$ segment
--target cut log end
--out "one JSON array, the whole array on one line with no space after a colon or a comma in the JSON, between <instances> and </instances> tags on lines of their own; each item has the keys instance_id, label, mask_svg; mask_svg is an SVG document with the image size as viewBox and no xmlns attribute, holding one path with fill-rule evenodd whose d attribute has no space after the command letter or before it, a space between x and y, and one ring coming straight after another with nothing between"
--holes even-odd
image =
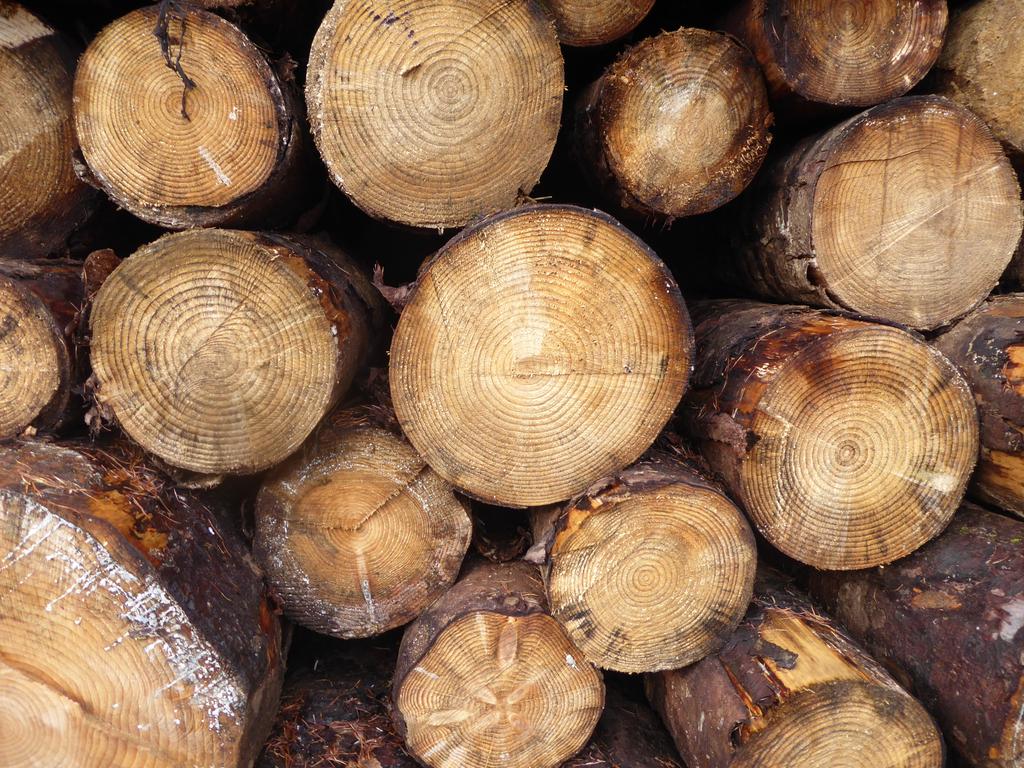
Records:
<instances>
[{"instance_id":1,"label":"cut log end","mask_svg":"<svg viewBox=\"0 0 1024 768\"><path fill-rule=\"evenodd\" d=\"M280 83L261 52L238 28L215 14L195 9L181 10L173 3L167 8L153 6L132 12L110 24L98 34L81 58L74 83L75 122L83 156L97 182L116 202L144 220L171 228L231 223L271 185L279 181L291 141L294 117L287 105Z\"/></svg>"},{"instance_id":2,"label":"cut log end","mask_svg":"<svg viewBox=\"0 0 1024 768\"><path fill-rule=\"evenodd\" d=\"M396 414L411 442L440 475L480 500L512 507L536 506L567 499L639 457L651 444L677 405L689 375L693 335L680 293L667 269L645 245L606 216L567 206L532 206L489 219L446 245L419 279L415 293L401 316L391 350L390 383Z\"/></svg>"},{"instance_id":3,"label":"cut log end","mask_svg":"<svg viewBox=\"0 0 1024 768\"><path fill-rule=\"evenodd\" d=\"M871 326L826 336L791 357L763 393L751 426L758 439L740 468L747 510L765 535L778 549L803 562L824 569L858 569L889 562L912 552L944 529L960 502L976 458L978 431L975 407L967 384L949 361L904 332L889 327Z\"/></svg>"},{"instance_id":4,"label":"cut log end","mask_svg":"<svg viewBox=\"0 0 1024 768\"><path fill-rule=\"evenodd\" d=\"M771 139L768 129L771 121L767 92L755 58L728 35L696 29L682 29L642 41L617 60L583 98L577 124L584 160L598 174L606 172L612 194L622 206L645 215L672 218L703 213L723 205L745 188L760 167Z\"/></svg>"},{"instance_id":5,"label":"cut log end","mask_svg":"<svg viewBox=\"0 0 1024 768\"><path fill-rule=\"evenodd\" d=\"M403 11L385 11L362 0L336 3L323 22L312 46L307 83L307 102L314 137L334 181L362 210L377 218L411 226L442 229L463 226L475 218L512 207L536 185L552 153L560 121L564 81L562 55L550 19L533 0L514 0L496 5L490 0L405 3Z\"/></svg>"},{"instance_id":6,"label":"cut log end","mask_svg":"<svg viewBox=\"0 0 1024 768\"><path fill-rule=\"evenodd\" d=\"M255 550L289 617L314 630L346 638L371 636L409 622L453 584L469 545L471 525L464 503L455 496L451 487L424 464L407 442L390 431L368 424L338 429L322 428L311 454L301 453L280 468L265 482L257 501Z\"/></svg>"},{"instance_id":7,"label":"cut log end","mask_svg":"<svg viewBox=\"0 0 1024 768\"><path fill-rule=\"evenodd\" d=\"M722 494L684 482L631 492L622 499L611 497L570 509L552 544L547 582L552 615L561 621L574 642L596 666L629 673L674 669L693 663L719 647L739 622L750 599L757 553L750 529L739 510Z\"/></svg>"},{"instance_id":8,"label":"cut log end","mask_svg":"<svg viewBox=\"0 0 1024 768\"><path fill-rule=\"evenodd\" d=\"M0 765L22 768L38 765L114 765L171 768L187 765L219 765L237 768L250 764L272 718L282 671L279 626L259 594L258 577L236 539L229 546L211 514L178 498L173 512L148 491L137 497L120 479L137 470L120 465L100 466L79 452L46 444L26 444L0 451L0 562L4 583L0 612L0 718L6 736L0 742ZM197 580L184 589L176 580L180 571ZM222 624L227 638L210 632L212 623ZM216 540L214 560L203 550ZM204 605L194 605L194 594L203 594Z\"/></svg>"},{"instance_id":9,"label":"cut log end","mask_svg":"<svg viewBox=\"0 0 1024 768\"><path fill-rule=\"evenodd\" d=\"M290 241L240 231L194 230L162 237L124 261L105 282L97 295L91 316L92 352L97 401L109 411L132 439L173 467L204 474L253 472L280 462L301 444L350 380L367 343L365 317L343 301L349 292L337 291L301 255L306 252Z\"/></svg>"},{"instance_id":10,"label":"cut log end","mask_svg":"<svg viewBox=\"0 0 1024 768\"><path fill-rule=\"evenodd\" d=\"M615 41L632 31L646 16L654 5L654 0L545 0L554 18L559 40L567 46L582 47L602 45Z\"/></svg>"},{"instance_id":11,"label":"cut log end","mask_svg":"<svg viewBox=\"0 0 1024 768\"><path fill-rule=\"evenodd\" d=\"M883 0L867 3L826 0L749 0L740 6L738 29L761 61L776 99L795 96L804 103L849 107L874 105L904 94L920 81L933 65L941 50L947 22L946 0Z\"/></svg>"},{"instance_id":12,"label":"cut log end","mask_svg":"<svg viewBox=\"0 0 1024 768\"><path fill-rule=\"evenodd\" d=\"M889 319L916 328L929 329L948 323L969 311L993 288L1013 256L1022 231L1020 189L1012 167L983 121L948 100L932 97L912 97L869 110L838 131L814 187L811 234L815 254L814 273L807 281L822 287L834 303L864 315Z\"/></svg>"},{"instance_id":13,"label":"cut log end","mask_svg":"<svg viewBox=\"0 0 1024 768\"><path fill-rule=\"evenodd\" d=\"M511 768L551 768L584 747L600 716L603 704L603 685L599 674L576 651L554 618L538 613L519 617L476 610L449 624L396 690L395 701L405 721L407 747L419 760L435 768L461 768L490 765L496 757Z\"/></svg>"},{"instance_id":14,"label":"cut log end","mask_svg":"<svg viewBox=\"0 0 1024 768\"><path fill-rule=\"evenodd\" d=\"M1024 80L1024 58L1019 54L1024 47L1024 26L1019 22L1024 14L1024 0L984 0L960 7L952 16L945 45L935 69L935 85L939 92L964 105L980 116L1020 161L1024 161L1024 122L1020 117L1024 102L1020 85Z\"/></svg>"},{"instance_id":15,"label":"cut log end","mask_svg":"<svg viewBox=\"0 0 1024 768\"><path fill-rule=\"evenodd\" d=\"M17 3L5 2L0 13L0 138L0 255L30 258L47 255L60 249L73 229L87 218L93 207L94 194L75 175L72 158L76 144L71 123L71 97L73 56L52 28Z\"/></svg>"},{"instance_id":16,"label":"cut log end","mask_svg":"<svg viewBox=\"0 0 1024 768\"><path fill-rule=\"evenodd\" d=\"M42 300L14 280L0 276L0 374L0 438L16 436L31 426L47 427L59 420L67 403L71 385L71 369L69 352L63 333Z\"/></svg>"},{"instance_id":17,"label":"cut log end","mask_svg":"<svg viewBox=\"0 0 1024 768\"><path fill-rule=\"evenodd\" d=\"M729 765L738 768L753 768L757 766L786 766L790 768L815 768L840 764L852 768L937 768L943 764L943 748L933 722L923 708L905 694L871 684L849 680L842 680L796 695L756 727L763 729L753 734Z\"/></svg>"}]
</instances>

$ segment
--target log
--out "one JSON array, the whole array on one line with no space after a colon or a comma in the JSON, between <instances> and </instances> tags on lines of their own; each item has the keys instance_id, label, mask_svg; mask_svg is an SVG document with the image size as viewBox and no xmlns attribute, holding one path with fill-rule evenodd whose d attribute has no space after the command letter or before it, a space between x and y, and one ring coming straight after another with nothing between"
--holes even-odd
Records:
<instances>
[{"instance_id":1,"label":"log","mask_svg":"<svg viewBox=\"0 0 1024 768\"><path fill-rule=\"evenodd\" d=\"M563 60L551 19L535 0L403 0L387 9L367 0L337 0L312 41L305 94L313 136L333 181L362 210L375 218L413 227L441 229L462 226L476 218L513 207L535 187L551 156L559 127L564 86Z\"/></svg>"},{"instance_id":2,"label":"log","mask_svg":"<svg viewBox=\"0 0 1024 768\"><path fill-rule=\"evenodd\" d=\"M891 665L937 719L951 745L974 767L1009 768L1024 764L1024 588L1024 523L966 503L943 535L909 557L889 567L844 574L816 574L811 579L812 592L827 604L855 637L882 662Z\"/></svg>"},{"instance_id":3,"label":"log","mask_svg":"<svg viewBox=\"0 0 1024 768\"><path fill-rule=\"evenodd\" d=\"M1008 294L991 298L952 328L934 340L935 346L960 367L972 389L980 417L980 453L977 467L968 492L980 500L1024 517L1024 294Z\"/></svg>"},{"instance_id":4,"label":"log","mask_svg":"<svg viewBox=\"0 0 1024 768\"><path fill-rule=\"evenodd\" d=\"M760 572L750 610L723 650L687 668L648 675L646 682L648 697L661 716L688 768L746 768L750 766L785 766L789 768L819 768L825 766L884 766L888 768L940 768L944 763L942 737L926 711L836 625L769 571Z\"/></svg>"},{"instance_id":5,"label":"log","mask_svg":"<svg viewBox=\"0 0 1024 768\"><path fill-rule=\"evenodd\" d=\"M0 449L0 733L0 764L13 768L41 766L180 768L184 766L249 767L268 732L277 704L283 670L280 624L266 597L261 576L223 508L193 495L169 492L158 477L131 454L84 446L66 447L40 442L22 442Z\"/></svg>"},{"instance_id":6,"label":"log","mask_svg":"<svg viewBox=\"0 0 1024 768\"><path fill-rule=\"evenodd\" d=\"M671 219L707 212L729 202L749 184L764 160L771 138L768 129L772 120L767 94L757 62L745 47L726 34L686 28L645 39L627 50L580 96L576 110L575 139L581 168L608 198L624 209L649 218Z\"/></svg>"},{"instance_id":7,"label":"log","mask_svg":"<svg viewBox=\"0 0 1024 768\"><path fill-rule=\"evenodd\" d=\"M469 495L489 503L520 508L564 501L640 457L670 417L685 388L691 364L692 334L685 305L670 271L644 243L606 215L570 206L541 204L498 215L461 232L424 265L398 323L390 354L390 384L396 415L411 443L438 474Z\"/></svg>"},{"instance_id":8,"label":"log","mask_svg":"<svg viewBox=\"0 0 1024 768\"><path fill-rule=\"evenodd\" d=\"M724 19L723 27L737 36L753 51L765 73L772 100L781 118L790 120L812 113L830 113L842 108L874 106L905 94L927 74L941 52L947 21L947 0L877 0L861 3L820 0L741 0Z\"/></svg>"},{"instance_id":9,"label":"log","mask_svg":"<svg viewBox=\"0 0 1024 768\"><path fill-rule=\"evenodd\" d=\"M1024 57L1020 56L1024 40L1024 29L1020 22L1024 15L1024 0L979 0L959 7L951 17L945 45L933 72L933 87L940 93L965 106L984 120L1012 156L1024 164L1024 123L1020 118L1024 100L1020 85L1024 77Z\"/></svg>"},{"instance_id":10,"label":"log","mask_svg":"<svg viewBox=\"0 0 1024 768\"><path fill-rule=\"evenodd\" d=\"M254 551L289 618L313 630L343 638L369 637L410 622L454 583L470 543L471 525L467 503L455 495L451 486L426 465L401 434L392 414L377 406L344 409L328 416L302 450L265 478L256 501Z\"/></svg>"},{"instance_id":11,"label":"log","mask_svg":"<svg viewBox=\"0 0 1024 768\"><path fill-rule=\"evenodd\" d=\"M743 515L716 485L670 454L652 451L643 459L552 515L537 513L535 539L541 543L545 580L552 615L561 622L573 643L598 667L628 673L650 672L690 665L720 647L739 623L750 600L757 557L754 537Z\"/></svg>"},{"instance_id":12,"label":"log","mask_svg":"<svg viewBox=\"0 0 1024 768\"><path fill-rule=\"evenodd\" d=\"M547 612L542 581L537 567L521 562L500 565L482 561L470 567L454 587L407 628L402 641L394 676L393 696L395 724L411 755L431 768L484 768L498 759L509 768L553 768L579 751L589 739L603 708L604 690L601 675L575 647L559 625Z\"/></svg>"},{"instance_id":13,"label":"log","mask_svg":"<svg viewBox=\"0 0 1024 768\"><path fill-rule=\"evenodd\" d=\"M55 30L19 4L5 0L0 10L0 128L0 257L34 258L46 256L62 249L72 231L86 220L94 207L96 194L76 177L72 157L77 146L71 121L72 75L75 65L74 53Z\"/></svg>"},{"instance_id":14,"label":"log","mask_svg":"<svg viewBox=\"0 0 1024 768\"><path fill-rule=\"evenodd\" d=\"M78 382L77 325L85 297L81 263L60 259L25 261L2 259L0 263L0 359L0 393L0 440L14 437L26 431L33 433L54 431L67 420L72 388Z\"/></svg>"},{"instance_id":15,"label":"log","mask_svg":"<svg viewBox=\"0 0 1024 768\"><path fill-rule=\"evenodd\" d=\"M732 235L734 247L720 262L725 279L763 298L843 309L925 330L948 324L970 311L988 295L1011 260L1024 225L1019 186L1012 168L988 128L969 111L941 97L917 96L899 99L868 110L819 135L806 140L770 164L748 195Z\"/></svg>"},{"instance_id":16,"label":"log","mask_svg":"<svg viewBox=\"0 0 1024 768\"><path fill-rule=\"evenodd\" d=\"M741 503L762 534L780 551L815 568L843 570L871 567L903 557L938 534L947 524L963 497L978 451L978 417L968 384L952 363L922 340L898 328L860 321L828 311L736 301L695 304L697 355L693 385L684 405L682 422L735 499Z\"/></svg>"},{"instance_id":17,"label":"log","mask_svg":"<svg viewBox=\"0 0 1024 768\"><path fill-rule=\"evenodd\" d=\"M654 0L545 0L545 4L553 16L560 43L568 46L583 47L603 45L613 42L629 33L647 16L654 4Z\"/></svg>"},{"instance_id":18,"label":"log","mask_svg":"<svg viewBox=\"0 0 1024 768\"><path fill-rule=\"evenodd\" d=\"M303 156L302 115L293 92L294 84L274 70L261 51L238 27L212 13L171 2L132 11L108 25L93 39L80 60L74 82L74 121L90 180L120 206L141 219L172 230L200 226L270 226L286 222L302 195Z\"/></svg>"},{"instance_id":19,"label":"log","mask_svg":"<svg viewBox=\"0 0 1024 768\"><path fill-rule=\"evenodd\" d=\"M298 766L341 765L359 768L416 768L419 764L409 756L388 715L386 692L398 647L387 637L335 646L328 651L314 654L314 660L298 669L289 669L278 717L256 768L294 768ZM562 768L682 768L668 734L643 697L642 691L616 680L609 680L605 709L592 738L583 751L563 764Z\"/></svg>"},{"instance_id":20,"label":"log","mask_svg":"<svg viewBox=\"0 0 1024 768\"><path fill-rule=\"evenodd\" d=\"M281 461L296 450L345 391L367 359L382 321L381 299L355 264L325 243L279 235L212 229L169 234L141 248L111 273L98 292L90 317L93 394L100 416L117 423L130 438L171 467L205 475L240 474L260 471Z\"/></svg>"},{"instance_id":21,"label":"log","mask_svg":"<svg viewBox=\"0 0 1024 768\"><path fill-rule=\"evenodd\" d=\"M349 766L353 768L418 768L418 764L405 750L401 739L395 731L387 707L388 690L398 645L382 639L335 644L327 653L317 653L315 660L295 669L289 669L281 699L281 706L270 737L255 768L298 768L302 766Z\"/></svg>"}]
</instances>

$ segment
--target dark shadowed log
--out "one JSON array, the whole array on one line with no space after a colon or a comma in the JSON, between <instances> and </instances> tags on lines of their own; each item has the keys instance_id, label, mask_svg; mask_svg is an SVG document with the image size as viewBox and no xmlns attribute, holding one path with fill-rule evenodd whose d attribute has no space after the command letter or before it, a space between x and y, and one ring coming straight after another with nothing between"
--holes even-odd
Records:
<instances>
[{"instance_id":1,"label":"dark shadowed log","mask_svg":"<svg viewBox=\"0 0 1024 768\"><path fill-rule=\"evenodd\" d=\"M917 329L934 329L967 313L988 295L1011 260L1022 232L1022 206L1018 181L998 142L980 119L956 103L934 95L900 98L866 111L821 134L807 139L769 164L745 197L732 245L719 264L724 277L756 295L790 302L845 309L864 315L889 319Z\"/></svg>"},{"instance_id":2,"label":"dark shadowed log","mask_svg":"<svg viewBox=\"0 0 1024 768\"><path fill-rule=\"evenodd\" d=\"M62 249L72 231L87 218L95 202L96 194L77 178L73 166L73 155L76 145L71 119L72 75L75 65L75 55L54 30L19 4L3 0L0 4L0 128L0 255L25 259L44 256Z\"/></svg>"},{"instance_id":3,"label":"dark shadowed log","mask_svg":"<svg viewBox=\"0 0 1024 768\"><path fill-rule=\"evenodd\" d=\"M649 12L654 4L654 0L543 0L553 16L560 43L570 46L591 46L602 45L615 41L633 30Z\"/></svg>"},{"instance_id":4,"label":"dark shadowed log","mask_svg":"<svg viewBox=\"0 0 1024 768\"><path fill-rule=\"evenodd\" d=\"M283 669L280 626L264 592L261 574L232 525L228 510L215 501L168 490L133 454L90 447L64 447L38 442L22 442L0 449L0 733L0 763L7 768L51 766L178 768L185 766L249 767L267 734L276 708Z\"/></svg>"},{"instance_id":5,"label":"dark shadowed log","mask_svg":"<svg viewBox=\"0 0 1024 768\"><path fill-rule=\"evenodd\" d=\"M367 406L338 411L328 416L302 450L266 477L256 502L254 551L289 617L316 631L342 637L367 637L397 627L415 618L455 582L470 541L471 525L466 502L455 495L453 488L426 465L401 434L392 414L383 408Z\"/></svg>"},{"instance_id":6,"label":"dark shadowed log","mask_svg":"<svg viewBox=\"0 0 1024 768\"><path fill-rule=\"evenodd\" d=\"M476 218L514 207L537 183L550 158L557 136L565 85L562 56L552 19L535 0L403 0L383 6L371 0L337 0L323 21L311 48L305 94L313 136L333 181L359 208L376 218L409 226L441 229L463 226Z\"/></svg>"},{"instance_id":7,"label":"dark shadowed log","mask_svg":"<svg viewBox=\"0 0 1024 768\"><path fill-rule=\"evenodd\" d=\"M979 499L1024 516L1024 294L1009 294L992 298L934 341L935 345L964 372L973 392L980 418L980 451L978 464L969 491Z\"/></svg>"},{"instance_id":8,"label":"dark shadowed log","mask_svg":"<svg viewBox=\"0 0 1024 768\"><path fill-rule=\"evenodd\" d=\"M114 270L98 292L90 318L94 394L101 415L115 420L133 440L174 468L207 475L254 472L276 464L296 450L345 391L374 348L383 322L382 299L354 263L324 242L287 236L215 229L198 229L164 236L140 249Z\"/></svg>"},{"instance_id":9,"label":"dark shadowed log","mask_svg":"<svg viewBox=\"0 0 1024 768\"><path fill-rule=\"evenodd\" d=\"M844 574L818 574L811 577L812 590L877 659L891 666L933 713L950 742L974 766L981 768L1018 768L1024 764L1024 620L1024 523L965 504L944 534L909 557L887 567Z\"/></svg>"},{"instance_id":10,"label":"dark shadowed log","mask_svg":"<svg viewBox=\"0 0 1024 768\"><path fill-rule=\"evenodd\" d=\"M417 768L418 764L405 750L400 736L396 733L388 710L387 697L398 644L389 636L384 638L335 644L293 670L290 665L273 730L255 768L303 768L344 766L354 768Z\"/></svg>"},{"instance_id":11,"label":"dark shadowed log","mask_svg":"<svg viewBox=\"0 0 1024 768\"><path fill-rule=\"evenodd\" d=\"M741 512L717 486L668 453L651 452L643 459L554 514L537 513L534 539L539 542L552 615L562 623L573 642L600 668L633 673L679 668L694 662L721 646L740 620L749 603L756 563L754 536Z\"/></svg>"},{"instance_id":12,"label":"dark shadowed log","mask_svg":"<svg viewBox=\"0 0 1024 768\"><path fill-rule=\"evenodd\" d=\"M82 263L65 260L20 261L0 259L0 367L0 439L16 436L25 431L42 432L54 430L67 418L72 388L80 368L78 357L78 325L85 298Z\"/></svg>"},{"instance_id":13,"label":"dark shadowed log","mask_svg":"<svg viewBox=\"0 0 1024 768\"><path fill-rule=\"evenodd\" d=\"M400 318L391 349L389 378L395 412L408 439L435 471L463 491L487 503L520 508L565 501L639 458L650 447L677 405L689 379L692 345L690 322L679 290L666 266L646 244L606 214L566 205L528 205L487 219L462 231L424 264Z\"/></svg>"},{"instance_id":14,"label":"dark shadowed log","mask_svg":"<svg viewBox=\"0 0 1024 768\"><path fill-rule=\"evenodd\" d=\"M773 100L782 118L795 118L804 113L846 107L864 107L881 103L908 92L932 67L941 50L947 21L946 0L873 0L869 2L834 0L743 0L732 8L724 26L750 46L763 68Z\"/></svg>"},{"instance_id":15,"label":"dark shadowed log","mask_svg":"<svg viewBox=\"0 0 1024 768\"><path fill-rule=\"evenodd\" d=\"M944 755L942 738L926 711L835 624L812 608L809 602L769 571L761 571L755 589L754 602L740 626L721 651L687 668L647 676L647 694L668 728L688 768L833 768L941 768Z\"/></svg>"},{"instance_id":16,"label":"dark shadowed log","mask_svg":"<svg viewBox=\"0 0 1024 768\"><path fill-rule=\"evenodd\" d=\"M757 64L747 49L728 35L697 29L683 29L649 38L628 49L607 71L580 96L576 112L576 140L581 170L600 186L605 196L623 208L642 216L668 219L707 212L731 200L746 187L760 167L771 139L768 129L772 119L764 83Z\"/></svg>"},{"instance_id":17,"label":"dark shadowed log","mask_svg":"<svg viewBox=\"0 0 1024 768\"><path fill-rule=\"evenodd\" d=\"M766 538L787 555L818 568L847 570L883 564L908 554L943 530L962 499L978 450L978 418L969 386L953 364L918 337L894 327L864 322L821 310L737 301L696 303L697 358L693 386L683 405L683 425L700 444L701 450Z\"/></svg>"},{"instance_id":18,"label":"dark shadowed log","mask_svg":"<svg viewBox=\"0 0 1024 768\"><path fill-rule=\"evenodd\" d=\"M83 55L75 75L74 106L76 132L92 182L123 208L144 220L171 229L216 225L269 227L287 220L302 201L305 188L301 109L290 77L275 71L257 46L231 23L212 13L173 2L136 10L111 23L95 37Z\"/></svg>"},{"instance_id":19,"label":"dark shadowed log","mask_svg":"<svg viewBox=\"0 0 1024 768\"><path fill-rule=\"evenodd\" d=\"M431 768L485 768L497 759L510 768L553 768L580 750L589 738L602 711L604 692L601 675L572 644L559 623L548 614L539 569L527 563L497 564L482 562L472 565L452 589L408 627L403 638L394 677L393 694L395 722L411 754Z\"/></svg>"}]
</instances>

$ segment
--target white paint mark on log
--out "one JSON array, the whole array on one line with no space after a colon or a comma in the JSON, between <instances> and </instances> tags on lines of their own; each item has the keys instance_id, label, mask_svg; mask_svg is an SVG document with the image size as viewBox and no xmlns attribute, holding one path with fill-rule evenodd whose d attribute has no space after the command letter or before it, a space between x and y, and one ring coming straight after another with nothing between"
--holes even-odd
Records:
<instances>
[{"instance_id":1,"label":"white paint mark on log","mask_svg":"<svg viewBox=\"0 0 1024 768\"><path fill-rule=\"evenodd\" d=\"M573 656L567 653L566 656L566 662L568 666L575 670L578 669L576 662Z\"/></svg>"},{"instance_id":2,"label":"white paint mark on log","mask_svg":"<svg viewBox=\"0 0 1024 768\"><path fill-rule=\"evenodd\" d=\"M239 114L240 110L238 106L234 106L231 110L228 115L228 119L232 121L237 121Z\"/></svg>"},{"instance_id":3,"label":"white paint mark on log","mask_svg":"<svg viewBox=\"0 0 1024 768\"><path fill-rule=\"evenodd\" d=\"M424 675L433 680L439 679L437 674L429 671L420 666L418 666L413 668L413 671Z\"/></svg>"},{"instance_id":4,"label":"white paint mark on log","mask_svg":"<svg viewBox=\"0 0 1024 768\"><path fill-rule=\"evenodd\" d=\"M1008 642L1013 640L1018 632L1024 625L1024 598L1019 597L1005 603L1002 608L1006 615L1000 627L999 635L1000 639Z\"/></svg>"},{"instance_id":5,"label":"white paint mark on log","mask_svg":"<svg viewBox=\"0 0 1024 768\"><path fill-rule=\"evenodd\" d=\"M204 146L199 146L198 151L200 156L215 174L218 180L223 186L231 186L231 180L215 160L209 150Z\"/></svg>"}]
</instances>

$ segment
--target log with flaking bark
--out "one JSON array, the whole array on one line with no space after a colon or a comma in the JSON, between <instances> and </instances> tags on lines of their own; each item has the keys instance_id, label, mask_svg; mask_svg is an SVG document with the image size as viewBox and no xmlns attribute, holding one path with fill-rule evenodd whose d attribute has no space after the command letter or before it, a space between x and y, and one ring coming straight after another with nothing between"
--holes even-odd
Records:
<instances>
[{"instance_id":1,"label":"log with flaking bark","mask_svg":"<svg viewBox=\"0 0 1024 768\"><path fill-rule=\"evenodd\" d=\"M302 450L266 477L256 501L254 550L284 608L286 615L312 630L345 638L371 636L402 625L416 617L454 583L470 542L471 525L466 502L455 495L453 488L430 469L402 436L392 414L378 406L365 406L338 411L328 416Z\"/></svg>"},{"instance_id":2,"label":"log with flaking bark","mask_svg":"<svg viewBox=\"0 0 1024 768\"><path fill-rule=\"evenodd\" d=\"M576 144L582 170L599 184L605 195L623 208L644 216L669 219L707 212L731 200L749 184L765 157L771 137L768 131L772 118L761 72L750 52L733 38L722 33L686 28L649 38L628 49L581 95L576 112Z\"/></svg>"},{"instance_id":3,"label":"log with flaking bark","mask_svg":"<svg viewBox=\"0 0 1024 768\"><path fill-rule=\"evenodd\" d=\"M1020 89L1024 77L1024 26L1020 23L1024 15L1024 0L979 0L962 6L952 14L944 48L933 72L934 85L938 92L964 105L984 120L1012 155L1024 163L1024 92Z\"/></svg>"},{"instance_id":4,"label":"log with flaking bark","mask_svg":"<svg viewBox=\"0 0 1024 768\"><path fill-rule=\"evenodd\" d=\"M654 0L545 0L545 4L553 16L559 39L564 45L580 47L602 45L615 41L632 31L646 16L654 5Z\"/></svg>"},{"instance_id":5,"label":"log with flaking bark","mask_svg":"<svg viewBox=\"0 0 1024 768\"><path fill-rule=\"evenodd\" d=\"M77 338L78 322L85 298L81 263L65 260L20 261L0 259L0 362L0 439L16 436L27 430L38 432L53 430L65 421L72 391L78 369Z\"/></svg>"},{"instance_id":6,"label":"log with flaking bark","mask_svg":"<svg viewBox=\"0 0 1024 768\"><path fill-rule=\"evenodd\" d=\"M593 731L603 708L604 690L601 675L568 638L560 624L547 613L543 583L536 567L522 561L508 564L475 563L445 595L407 628L401 645L393 683L394 718L411 754L431 768L486 768L498 760L509 768L553 768L582 749Z\"/></svg>"},{"instance_id":7,"label":"log with flaking bark","mask_svg":"<svg viewBox=\"0 0 1024 768\"><path fill-rule=\"evenodd\" d=\"M1024 530L1024 523L966 503L944 534L909 557L887 567L844 574L819 574L811 576L811 589L860 642L879 660L893 667L934 715L952 746L977 768L1020 768L1024 763Z\"/></svg>"},{"instance_id":8,"label":"log with flaking bark","mask_svg":"<svg viewBox=\"0 0 1024 768\"><path fill-rule=\"evenodd\" d=\"M74 82L74 124L91 180L118 204L140 218L170 229L218 225L267 225L285 219L299 196L303 162L302 118L289 82L275 72L261 51L235 25L212 13L173 2L136 10L112 22L95 37L80 60Z\"/></svg>"},{"instance_id":9,"label":"log with flaking bark","mask_svg":"<svg viewBox=\"0 0 1024 768\"><path fill-rule=\"evenodd\" d=\"M0 256L23 258L45 256L62 248L71 232L88 217L95 201L96 194L77 178L73 166L73 154L76 147L71 115L74 54L51 27L17 3L1 0L0 5L0 130Z\"/></svg>"},{"instance_id":10,"label":"log with flaking bark","mask_svg":"<svg viewBox=\"0 0 1024 768\"><path fill-rule=\"evenodd\" d=\"M907 555L943 530L962 499L978 450L978 417L968 383L950 361L919 338L899 328L859 321L829 311L737 301L695 304L697 356L693 387L683 407L683 425L699 443L706 458L767 539L787 555L817 568L845 570L879 565Z\"/></svg>"},{"instance_id":11,"label":"log with flaking bark","mask_svg":"<svg viewBox=\"0 0 1024 768\"><path fill-rule=\"evenodd\" d=\"M357 266L342 254L319 240L230 230L198 229L164 236L128 257L104 282L95 299L90 320L94 396L101 415L115 420L133 440L171 467L207 475L254 472L276 464L296 450L342 394L367 359L383 317L381 299Z\"/></svg>"},{"instance_id":12,"label":"log with flaking bark","mask_svg":"<svg viewBox=\"0 0 1024 768\"><path fill-rule=\"evenodd\" d=\"M312 132L333 181L364 211L375 218L410 226L436 228L461 227L476 218L512 207L536 185L551 156L559 126L564 85L562 55L551 19L535 0L400 0L385 7L368 0L337 0L313 41L305 90Z\"/></svg>"},{"instance_id":13,"label":"log with flaking bark","mask_svg":"<svg viewBox=\"0 0 1024 768\"><path fill-rule=\"evenodd\" d=\"M831 111L837 108L872 106L905 94L927 74L941 52L947 21L947 0L773 0L743 0L730 11L723 26L749 45L764 71L774 104L783 118L810 111Z\"/></svg>"},{"instance_id":14,"label":"log with flaking bark","mask_svg":"<svg viewBox=\"0 0 1024 768\"><path fill-rule=\"evenodd\" d=\"M969 492L979 499L1024 517L1024 294L1008 294L991 298L952 328L937 338L934 343L947 357L959 366L971 386L980 416L980 455Z\"/></svg>"},{"instance_id":15,"label":"log with flaking bark","mask_svg":"<svg viewBox=\"0 0 1024 768\"><path fill-rule=\"evenodd\" d=\"M934 329L965 314L987 297L1012 258L1023 228L1019 181L998 142L979 118L950 100L934 96L905 97L868 110L819 135L807 139L769 165L748 193L731 248L721 264L727 278L758 296L846 310L891 320L919 329Z\"/></svg>"},{"instance_id":16,"label":"log with flaking bark","mask_svg":"<svg viewBox=\"0 0 1024 768\"><path fill-rule=\"evenodd\" d=\"M411 443L438 473L477 499L510 507L538 506L568 499L635 460L649 447L676 407L689 377L693 334L680 292L667 268L643 242L605 214L564 205L533 205L492 217L458 234L425 264L397 326L390 358L390 386L396 414Z\"/></svg>"},{"instance_id":17,"label":"log with flaking bark","mask_svg":"<svg viewBox=\"0 0 1024 768\"><path fill-rule=\"evenodd\" d=\"M225 510L192 496L170 491L130 453L105 452L92 446L65 447L39 442L22 442L0 449L0 733L0 763L7 768L30 768L37 766L180 768L184 766L244 768L250 765L269 730L276 707L283 669L280 625L265 595L261 575Z\"/></svg>"},{"instance_id":18,"label":"log with flaking bark","mask_svg":"<svg viewBox=\"0 0 1024 768\"><path fill-rule=\"evenodd\" d=\"M716 485L670 454L652 451L640 461L555 513L536 513L534 537L543 549L544 571L551 614L562 623L573 642L599 667L631 674L684 667L717 650L738 624L749 604L757 557L755 540L744 516Z\"/></svg>"},{"instance_id":19,"label":"log with flaking bark","mask_svg":"<svg viewBox=\"0 0 1024 768\"><path fill-rule=\"evenodd\" d=\"M814 610L805 597L794 592L773 573L761 571L755 588L754 603L722 651L684 669L651 674L646 680L648 696L669 730L688 768L834 768L940 768L943 764L943 739L926 711L832 621Z\"/></svg>"}]
</instances>

